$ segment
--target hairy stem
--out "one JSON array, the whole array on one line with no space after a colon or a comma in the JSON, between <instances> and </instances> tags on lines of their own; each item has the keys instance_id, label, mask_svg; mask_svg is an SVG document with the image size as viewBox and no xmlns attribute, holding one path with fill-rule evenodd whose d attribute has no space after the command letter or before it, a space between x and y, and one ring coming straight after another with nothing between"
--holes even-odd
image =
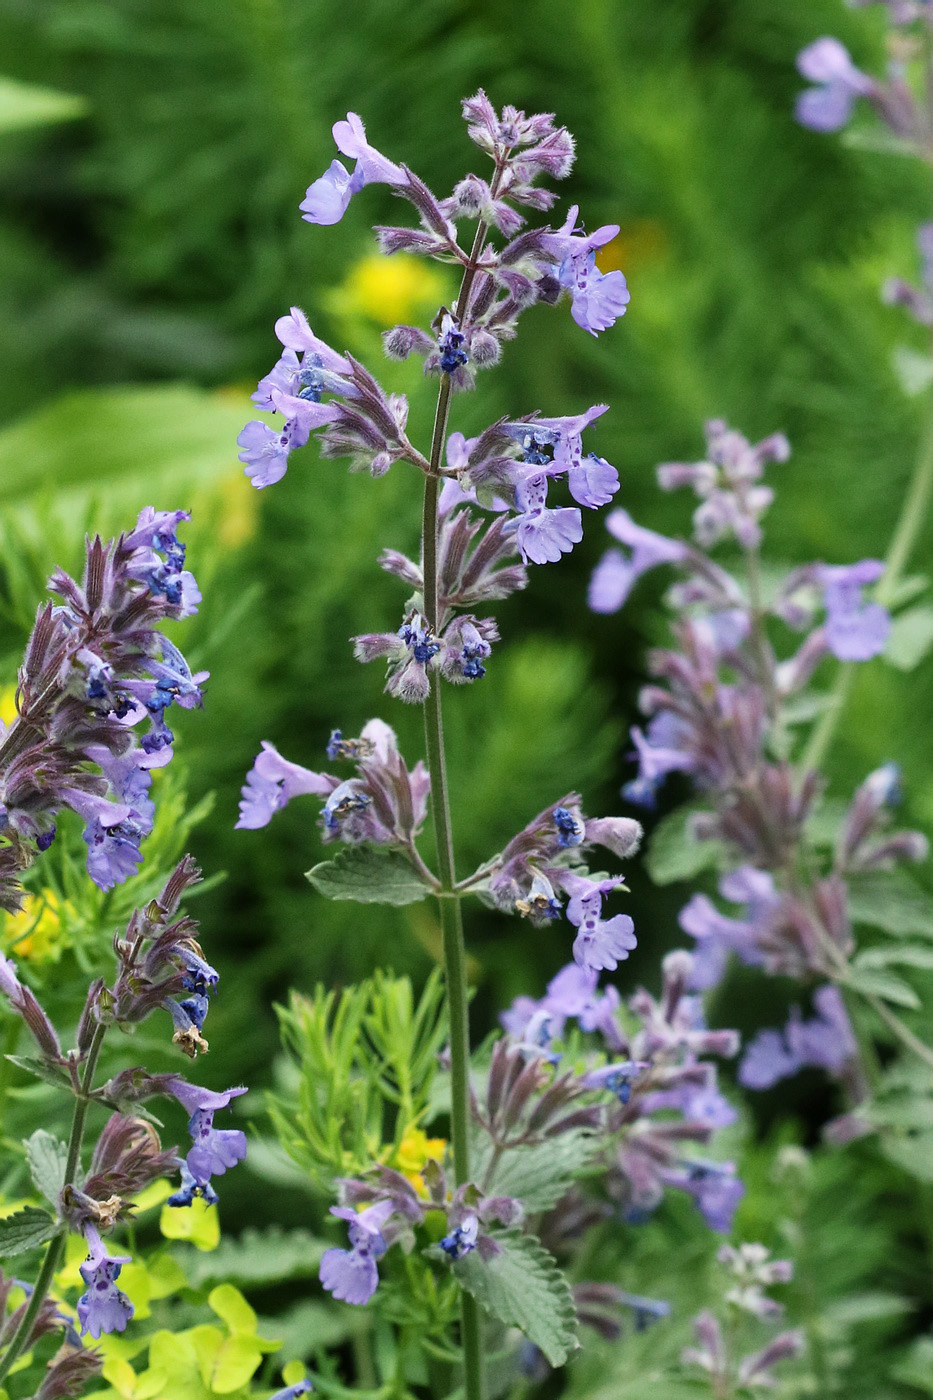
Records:
<instances>
[{"instance_id":1,"label":"hairy stem","mask_svg":"<svg viewBox=\"0 0 933 1400\"><path fill-rule=\"evenodd\" d=\"M885 559L885 571L877 590L877 600L884 605L890 605L926 518L933 488L933 391L927 399L924 427L915 467ZM831 703L812 733L802 761L804 768L818 768L822 763L834 736L851 690L857 663L849 662L841 664L831 693Z\"/></svg>"},{"instance_id":2,"label":"hairy stem","mask_svg":"<svg viewBox=\"0 0 933 1400\"><path fill-rule=\"evenodd\" d=\"M0 1364L0 1383L4 1379L27 1345L34 1324L51 1286L62 1257L67 1231L63 1229L50 1242L26 1310ZM87 1055L80 1093L76 1096L64 1176L64 1187L72 1185L79 1164L91 1088L105 1031L104 1027L98 1023Z\"/></svg>"},{"instance_id":3,"label":"hairy stem","mask_svg":"<svg viewBox=\"0 0 933 1400\"><path fill-rule=\"evenodd\" d=\"M461 904L458 898L440 897L439 902L450 1033L451 1087L451 1134L456 1184L467 1183L470 1172L469 1134L470 1124L468 995ZM425 706L426 758L431 780L432 806L441 894L448 897L456 892L456 877L443 725L440 675L435 674ZM442 373L432 437L430 468L424 479L422 546L425 619L435 635L441 625L437 560L439 472L446 438L451 396L450 375ZM465 1400L482 1400L484 1387L480 1314L474 1297L461 1290L461 1328ZM464 317L475 272L475 261L485 241L486 226L478 224L470 260L455 304L459 317Z\"/></svg>"}]
</instances>

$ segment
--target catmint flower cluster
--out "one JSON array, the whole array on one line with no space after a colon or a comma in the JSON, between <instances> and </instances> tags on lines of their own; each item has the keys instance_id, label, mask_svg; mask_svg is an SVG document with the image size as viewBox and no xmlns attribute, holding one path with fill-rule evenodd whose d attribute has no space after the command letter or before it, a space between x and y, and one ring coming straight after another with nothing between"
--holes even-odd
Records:
<instances>
[{"instance_id":1,"label":"catmint flower cluster","mask_svg":"<svg viewBox=\"0 0 933 1400\"><path fill-rule=\"evenodd\" d=\"M804 1333L795 1329L780 1333L758 1351L742 1356L734 1356L736 1323L744 1316L763 1322L776 1321L783 1313L783 1306L764 1291L773 1285L787 1282L794 1276L791 1261L770 1259L769 1251L760 1244L744 1243L735 1248L725 1245L718 1251L717 1259L731 1277L723 1297L728 1320L725 1326L713 1312L705 1310L693 1319L697 1345L683 1350L682 1363L704 1373L712 1395L719 1396L757 1387L771 1388L779 1383L772 1370L777 1364L800 1355L805 1346Z\"/></svg>"},{"instance_id":2,"label":"catmint flower cluster","mask_svg":"<svg viewBox=\"0 0 933 1400\"><path fill-rule=\"evenodd\" d=\"M843 817L831 859L813 848L808 831L824 785L819 771L792 763L789 708L802 697L814 672L829 657L845 662L864 662L882 652L892 627L886 607L864 596L884 571L875 559L847 565L818 563L795 569L765 599L761 590L758 563L762 516L772 492L760 482L765 462L786 460L789 446L780 434L754 446L717 420L707 425L707 457L701 462L658 467L661 488L690 487L702 500L694 516L694 544L654 537L614 511L607 527L631 552L609 551L593 574L589 602L598 611L612 611L624 601L636 578L651 567L673 565L682 575L669 594L677 613L674 648L654 651L648 661L655 680L641 694L648 725L631 730L638 771L622 790L630 802L650 808L669 774L683 773L703 798L705 809L689 818L691 840L723 842L726 862L717 890L730 909L726 913L706 894L695 894L680 913L681 928L697 942L690 983L698 991L719 984L731 958L771 973L824 984L813 992L814 1015L794 1012L784 1032L765 1031L749 1044L739 1074L747 1087L764 1088L805 1066L821 1066L843 1080L857 1099L864 1090L863 1071L844 1002L838 990L855 947L848 909L848 879L924 856L927 844L918 833L890 831L891 807L897 796L896 775L889 765L866 778ZM724 538L734 540L745 555L744 581L712 560L708 551ZM795 652L782 660L772 643L773 621L805 634Z\"/></svg>"},{"instance_id":3,"label":"catmint flower cluster","mask_svg":"<svg viewBox=\"0 0 933 1400\"><path fill-rule=\"evenodd\" d=\"M204 1089L173 1073L151 1073L143 1066L124 1069L98 1085L94 1079L105 1035L114 1025L128 1031L158 1009L169 1012L173 1042L191 1057L208 1048L200 1031L219 978L197 942L197 923L178 912L181 899L201 875L187 855L174 870L159 895L132 915L125 933L113 939L118 972L111 986L99 977L89 987L73 1050L63 1050L59 1035L33 993L21 982L13 962L0 958L0 991L25 1024L35 1043L37 1059L17 1061L36 1075L111 1112L94 1145L86 1172L81 1166L84 1114L77 1114L67 1157L73 1164L48 1220L49 1249L58 1250L68 1230L82 1234L88 1254L79 1269L85 1288L76 1305L81 1337L124 1331L133 1315L133 1305L119 1286L120 1273L130 1256L111 1252L102 1237L133 1216L133 1199L152 1182L180 1171L181 1186L169 1200L170 1206L188 1207L197 1194L210 1204L218 1199L211 1182L245 1157L246 1140L242 1130L214 1127L214 1115L247 1090L241 1086L221 1092ZM190 1148L183 1159L175 1147L163 1149L151 1115L140 1115L138 1106L156 1095L176 1101L189 1116ZM32 1318L24 1314L21 1327L4 1340L17 1349L2 1359L8 1363L47 1326L44 1301ZM89 1373L101 1365L100 1353L87 1353ZM81 1339L71 1330L72 1346L82 1348ZM63 1314L57 1325L71 1325Z\"/></svg>"},{"instance_id":4,"label":"catmint flower cluster","mask_svg":"<svg viewBox=\"0 0 933 1400\"><path fill-rule=\"evenodd\" d=\"M104 545L98 537L88 542L82 584L58 569L48 586L61 601L40 607L20 672L17 699L18 716L6 730L0 724L0 906L14 912L22 900L18 877L55 838L57 814L69 807L84 820L88 874L105 891L136 873L142 859L141 842L152 829L155 808L149 794L152 769L166 765L172 757L173 736L165 717L172 704L187 708L199 705L206 672L193 674L179 649L159 631L161 623L196 613L200 596L176 531L189 512L146 509L141 512L133 530ZM136 728L148 724L138 738Z\"/></svg>"},{"instance_id":5,"label":"catmint flower cluster","mask_svg":"<svg viewBox=\"0 0 933 1400\"><path fill-rule=\"evenodd\" d=\"M733 1163L698 1157L695 1148L709 1144L716 1130L733 1124L736 1114L717 1086L716 1066L706 1056L734 1057L740 1044L736 1032L707 1028L699 996L689 993L693 958L684 950L666 956L660 999L641 989L630 998L626 1009L614 985L599 989L599 972L570 963L553 978L540 1002L521 996L501 1019L516 1047L533 1063L537 1056L558 1061L563 1057L549 1054L555 1042L566 1044L571 1024L595 1038L606 1062L581 1068L577 1084L615 1100L602 1114L596 1136L606 1195L619 1219L638 1224L657 1208L667 1188L681 1189L693 1198L709 1228L728 1233L734 1211L745 1192Z\"/></svg>"}]
</instances>

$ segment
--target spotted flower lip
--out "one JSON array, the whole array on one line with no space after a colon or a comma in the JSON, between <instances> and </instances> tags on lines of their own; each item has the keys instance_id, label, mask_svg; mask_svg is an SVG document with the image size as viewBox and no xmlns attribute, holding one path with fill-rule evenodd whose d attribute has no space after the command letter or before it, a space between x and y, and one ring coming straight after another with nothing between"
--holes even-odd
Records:
<instances>
[{"instance_id":1,"label":"spotted flower lip","mask_svg":"<svg viewBox=\"0 0 933 1400\"><path fill-rule=\"evenodd\" d=\"M97 1231L89 1225L85 1232L89 1252L86 1260L78 1268L87 1288L78 1301L77 1310L82 1335L89 1333L96 1341L104 1333L123 1332L134 1313L134 1307L125 1294L115 1286L124 1264L130 1262L130 1256L109 1256Z\"/></svg>"}]
</instances>

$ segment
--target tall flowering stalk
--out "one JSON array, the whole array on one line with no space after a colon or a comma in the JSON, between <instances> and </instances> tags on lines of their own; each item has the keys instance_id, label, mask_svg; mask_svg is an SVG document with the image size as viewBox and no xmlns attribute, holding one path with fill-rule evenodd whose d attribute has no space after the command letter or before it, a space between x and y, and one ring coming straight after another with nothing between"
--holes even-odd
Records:
<instances>
[{"instance_id":1,"label":"tall flowering stalk","mask_svg":"<svg viewBox=\"0 0 933 1400\"><path fill-rule=\"evenodd\" d=\"M891 830L892 812L901 794L897 766L888 763L865 778L830 831L820 812L825 780L819 769L841 717L855 666L883 654L892 634L891 606L899 597L902 575L926 517L933 480L933 358L902 349L898 358L906 390L927 394L926 424L915 471L885 560L806 564L766 590L761 571L762 518L774 498L764 468L786 460L791 447L779 433L753 446L719 419L707 423L705 459L657 467L662 490L690 489L697 498L692 543L662 538L615 510L606 522L618 545L606 553L591 580L590 603L597 612L612 613L624 604L641 574L660 565L674 565L683 576L668 595L676 614L673 647L653 653L648 663L655 679L641 694L648 725L631 730L638 772L622 791L635 805L653 806L658 788L671 773L685 774L698 790L701 809L690 814L682 837L694 868L716 867L727 914L705 894L695 894L680 914L681 927L697 942L692 985L702 991L720 983L730 958L802 981L812 998L810 1014L795 1006L784 1029L762 1031L747 1045L738 1076L748 1088L763 1089L809 1065L824 1068L844 1083L851 1111L829 1129L840 1138L888 1126L884 1103L870 1102L870 1089L885 1092L907 1071L881 1076L867 1007L929 1077L933 1048L904 1019L922 1003L899 969L930 967L929 950L917 944L859 947L852 924L865 924L899 936L919 933L928 918L921 893L902 868L927 856L928 843L919 832ZM797 99L797 120L816 131L836 131L847 123L859 98L867 100L889 129L884 144L929 162L933 159L931 88L916 97L911 67L928 76L933 55L933 13L929 5L889 0L891 66L885 82L861 72L835 38L821 38L800 53L799 70L813 85ZM919 325L933 327L933 225L923 224L917 238L923 266L920 287L894 278L882 289L885 301L905 307ZM893 1135L886 1148L908 1168L924 1155L920 1139ZM722 541L739 548L742 566L733 573L710 556ZM828 692L811 688L832 662L842 663ZM803 635L794 651L786 648L787 629ZM909 1110L899 1126L913 1128Z\"/></svg>"},{"instance_id":2,"label":"tall flowering stalk","mask_svg":"<svg viewBox=\"0 0 933 1400\"><path fill-rule=\"evenodd\" d=\"M570 174L573 138L549 116L494 109L482 92L462 104L469 136L493 164L488 180L471 173L440 200L405 165L395 165L370 146L355 114L333 127L338 149L357 161L352 173L338 160L309 189L300 209L310 223L335 224L360 188L377 181L414 205L421 227L378 227L382 251L416 253L460 265L460 290L429 328L396 325L383 339L390 357L420 356L439 384L431 444L422 452L406 435L406 400L385 393L367 368L319 340L297 308L275 324L284 352L253 398L286 419L282 430L254 420L240 434L241 457L254 484L262 488L283 476L291 450L320 428L320 451L378 475L405 461L423 475L421 554L417 561L386 548L379 562L412 590L399 627L353 638L357 659L385 662L389 695L424 706L426 763L408 767L387 724L373 718L354 739L334 730L327 758L354 766L350 778L300 767L265 742L244 787L239 826L261 828L283 804L304 793L322 800L321 838L347 847L309 872L312 883L327 896L402 904L435 896L440 914L449 1040L450 1154L439 1141L421 1160L417 1175L362 1157L357 1140L336 1151L348 1130L305 1104L295 1120L309 1139L282 1138L315 1173L337 1183L341 1203L332 1212L349 1225L349 1246L325 1253L320 1280L336 1298L362 1305L376 1292L381 1259L394 1243L423 1242L422 1266L442 1279L424 1286L440 1299L435 1342L426 1323L420 1330L441 1356L461 1355L468 1400L484 1393L483 1325L476 1302L500 1325L520 1326L543 1360L559 1365L575 1345L574 1314L606 1330L597 1283L571 1290L547 1247L566 1252L580 1223L652 1210L668 1185L688 1190L714 1229L726 1229L742 1189L731 1164L685 1160L683 1143L706 1142L731 1113L715 1089L715 1068L701 1056L736 1053L734 1035L707 1031L684 979L689 956L668 971L660 1001L639 992L628 1016L615 989L598 990L600 972L615 969L636 944L631 918L603 912L622 876L591 873L587 864L596 845L623 859L638 846L639 823L621 818L588 819L579 793L559 795L497 854L458 880L448 788L442 701L444 683L473 684L484 677L500 632L483 607L527 585L527 565L556 562L582 538L582 510L606 506L620 485L615 467L583 447L583 434L608 408L599 404L571 417L526 413L503 417L469 440L448 426L454 394L473 388L477 372L496 362L525 307L569 295L574 322L596 336L625 311L630 296L620 271L601 272L596 256L618 227L584 233L574 205L560 227L525 228L523 209L548 210L556 198L536 180ZM490 1059L471 1066L462 900L472 895L539 928L565 916L574 930L573 959L541 1002L512 1009ZM287 1022L301 1054L300 1026L314 1024L313 1045L334 1041L333 1062L353 1003L297 1002ZM417 846L430 798L438 869L429 869ZM459 1297L459 1353L445 1340L452 1282ZM599 1200L574 1185L597 1161L602 1169ZM548 494L564 479L574 504L551 504ZM333 1171L334 1154L357 1165L355 1177ZM469 248L459 240L458 221L476 223ZM542 1180L519 1187L514 1162Z\"/></svg>"},{"instance_id":3,"label":"tall flowering stalk","mask_svg":"<svg viewBox=\"0 0 933 1400\"><path fill-rule=\"evenodd\" d=\"M131 1029L157 1011L166 1013L173 1043L190 1059L208 1048L202 1029L219 978L197 941L197 923L177 912L185 893L201 876L186 855L154 900L134 912L124 933L114 936L116 977L91 982L70 1050L14 962L0 957L0 991L34 1041L34 1053L14 1063L73 1098L71 1130L65 1141L40 1128L24 1144L33 1184L48 1205L16 1212L0 1222L0 1254L15 1255L45 1245L44 1258L27 1298L0 1327L0 1382L39 1335L63 1330L66 1344L36 1392L44 1400L76 1392L98 1372L104 1358L81 1339L127 1329L134 1307L117 1283L129 1256L111 1253L103 1239L118 1224L132 1219L134 1197L155 1179L180 1171L181 1183L170 1204L188 1207L195 1196L217 1201L211 1182L245 1156L245 1135L240 1130L214 1128L213 1115L247 1090L208 1091L175 1074L152 1074L142 1065L97 1082L108 1031ZM195 612L200 596L175 531L188 514L144 509L133 530L110 542L89 541L82 584L58 570L48 585L61 601L40 608L19 677L17 716L0 740L0 891L4 908L17 909L23 894L18 878L47 850L56 834L56 818L67 807L83 818L88 872L99 888L109 889L135 872L142 859L141 843L152 827L151 770L171 760L173 737L164 717L169 705L197 706L206 672L193 675L180 651L159 632L159 623ZM88 1254L79 1271L85 1287L76 1304L78 1330L49 1294L70 1231L83 1235ZM173 1099L188 1113L192 1144L184 1158L175 1148L163 1149L152 1122L137 1109L154 1095ZM85 1145L90 1109L110 1110L86 1164ZM13 1281L0 1279L4 1303Z\"/></svg>"}]
</instances>

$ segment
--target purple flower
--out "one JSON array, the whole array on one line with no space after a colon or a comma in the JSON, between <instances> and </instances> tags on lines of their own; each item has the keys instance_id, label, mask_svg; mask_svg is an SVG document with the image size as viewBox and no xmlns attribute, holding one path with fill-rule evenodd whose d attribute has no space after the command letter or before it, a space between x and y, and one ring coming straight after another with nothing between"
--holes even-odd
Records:
<instances>
[{"instance_id":1,"label":"purple flower","mask_svg":"<svg viewBox=\"0 0 933 1400\"><path fill-rule=\"evenodd\" d=\"M270 1397L270 1400L298 1400L299 1397L313 1391L314 1388L309 1379L304 1379L294 1385L281 1390Z\"/></svg>"},{"instance_id":2,"label":"purple flower","mask_svg":"<svg viewBox=\"0 0 933 1400\"><path fill-rule=\"evenodd\" d=\"M806 1067L823 1068L837 1076L858 1050L841 994L833 985L825 985L815 992L813 999L817 1015L807 1020L802 1019L798 1008L794 1008L783 1032L771 1029L760 1031L748 1044L739 1067L738 1079L745 1087L758 1090L766 1089Z\"/></svg>"},{"instance_id":3,"label":"purple flower","mask_svg":"<svg viewBox=\"0 0 933 1400\"><path fill-rule=\"evenodd\" d=\"M723 877L719 885L720 893L731 902L747 904L747 916L743 919L730 918L722 914L706 895L695 894L679 914L680 927L698 941L690 984L694 990L705 990L721 982L729 954L733 953L746 965L762 965L764 958L756 939L779 900L770 874L746 865Z\"/></svg>"},{"instance_id":4,"label":"purple flower","mask_svg":"<svg viewBox=\"0 0 933 1400\"><path fill-rule=\"evenodd\" d=\"M328 170L308 188L305 198L299 206L305 221L321 225L331 225L340 221L349 204L351 197L369 183L405 184L405 176L402 169L388 160L367 143L364 126L359 116L349 112L346 121L339 121L332 128L335 143L340 151L357 162L351 175L340 161L334 160Z\"/></svg>"},{"instance_id":5,"label":"purple flower","mask_svg":"<svg viewBox=\"0 0 933 1400\"><path fill-rule=\"evenodd\" d=\"M479 1230L479 1219L475 1213L467 1212L461 1222L447 1235L439 1241L440 1246L452 1261L457 1261L476 1248Z\"/></svg>"},{"instance_id":6,"label":"purple flower","mask_svg":"<svg viewBox=\"0 0 933 1400\"><path fill-rule=\"evenodd\" d=\"M326 1251L321 1260L319 1275L323 1287L339 1300L358 1305L368 1303L378 1284L377 1259L385 1252L387 1245L381 1230L395 1209L394 1203L388 1200L377 1203L358 1213L347 1207L331 1207L331 1214L348 1221L350 1250L336 1248Z\"/></svg>"},{"instance_id":7,"label":"purple flower","mask_svg":"<svg viewBox=\"0 0 933 1400\"><path fill-rule=\"evenodd\" d=\"M572 300L571 313L575 322L594 336L612 326L617 318L625 314L630 297L624 275L617 270L604 274L596 267L596 249L610 242L619 232L619 225L604 225L588 237L575 230L579 210L578 206L572 206L563 227L558 233L547 235L543 241L546 250L560 260L558 278L559 284L570 292Z\"/></svg>"},{"instance_id":8,"label":"purple flower","mask_svg":"<svg viewBox=\"0 0 933 1400\"><path fill-rule=\"evenodd\" d=\"M306 794L328 797L338 785L338 780L330 775L316 773L285 760L270 742L262 740L262 749L247 777L240 805L240 816L236 824L236 829L258 829L268 824L275 812L284 808L293 797Z\"/></svg>"},{"instance_id":9,"label":"purple flower","mask_svg":"<svg viewBox=\"0 0 933 1400\"><path fill-rule=\"evenodd\" d=\"M639 775L623 786L622 793L631 803L650 808L655 806L657 789L668 774L674 771L692 771L696 765L694 757L679 745L684 743L689 733L686 725L670 712L663 711L651 718L645 734L637 725L630 730L639 764Z\"/></svg>"},{"instance_id":10,"label":"purple flower","mask_svg":"<svg viewBox=\"0 0 933 1400\"><path fill-rule=\"evenodd\" d=\"M847 566L819 566L818 577L823 587L826 612L826 638L830 649L837 658L844 661L865 661L883 652L892 624L887 610L878 603L863 603L862 588L880 579L884 571L884 563L869 559Z\"/></svg>"},{"instance_id":11,"label":"purple flower","mask_svg":"<svg viewBox=\"0 0 933 1400\"><path fill-rule=\"evenodd\" d=\"M308 442L312 426L318 426L315 417L321 422L330 421L335 415L335 410L329 405L319 404L317 415L298 413L280 429L272 427L258 420L251 420L241 431L236 440L242 451L237 455L245 464L245 473L259 490L276 483L286 474L290 452L303 446Z\"/></svg>"},{"instance_id":12,"label":"purple flower","mask_svg":"<svg viewBox=\"0 0 933 1400\"><path fill-rule=\"evenodd\" d=\"M557 562L563 553L567 553L584 537L580 510L572 508L546 509L547 489L547 476L543 473L535 473L516 485L515 498L519 515L508 523L507 529L515 532L517 544L524 563L536 563Z\"/></svg>"},{"instance_id":13,"label":"purple flower","mask_svg":"<svg viewBox=\"0 0 933 1400\"><path fill-rule=\"evenodd\" d=\"M245 1157L247 1148L246 1135L240 1130L218 1130L213 1127L213 1112L228 1106L231 1100L247 1092L245 1087L237 1087L222 1091L212 1091L190 1083L174 1075L166 1081L165 1091L173 1095L190 1114L189 1128L193 1141L185 1162L186 1172L183 1168L181 1188L169 1202L175 1205L189 1205L194 1194L203 1194L209 1203L217 1198L209 1184L212 1175L221 1175Z\"/></svg>"},{"instance_id":14,"label":"purple flower","mask_svg":"<svg viewBox=\"0 0 933 1400\"><path fill-rule=\"evenodd\" d=\"M573 945L573 958L582 968L592 971L606 969L613 970L621 960L625 960L636 945L633 920L627 915L617 915L605 921L601 916L603 895L617 887L621 882L620 876L597 882L575 875L567 875L562 878L563 887L570 896L566 912L568 920L577 927L579 931Z\"/></svg>"},{"instance_id":15,"label":"purple flower","mask_svg":"<svg viewBox=\"0 0 933 1400\"><path fill-rule=\"evenodd\" d=\"M78 1268L87 1288L76 1304L82 1335L88 1333L96 1340L104 1333L123 1332L135 1312L132 1303L115 1285L124 1264L130 1262L130 1256L109 1256L98 1233L92 1226L88 1226L85 1232L89 1252L86 1260Z\"/></svg>"},{"instance_id":16,"label":"purple flower","mask_svg":"<svg viewBox=\"0 0 933 1400\"><path fill-rule=\"evenodd\" d=\"M848 121L857 96L869 96L876 91L876 84L870 77L855 67L846 48L835 38L823 36L798 54L797 67L803 77L818 85L806 90L798 96L795 109L798 122L813 130L827 132L838 130Z\"/></svg>"},{"instance_id":17,"label":"purple flower","mask_svg":"<svg viewBox=\"0 0 933 1400\"><path fill-rule=\"evenodd\" d=\"M582 1082L587 1088L604 1089L614 1094L624 1106L631 1098L632 1082L649 1066L647 1061L624 1061L610 1064L585 1073Z\"/></svg>"},{"instance_id":18,"label":"purple flower","mask_svg":"<svg viewBox=\"0 0 933 1400\"><path fill-rule=\"evenodd\" d=\"M686 548L680 543L638 526L624 510L620 508L611 512L605 523L610 533L630 550L628 556L616 549L608 550L595 569L590 582L588 600L591 610L601 613L615 612L625 603L633 585L642 574L662 564L678 562L684 558Z\"/></svg>"},{"instance_id":19,"label":"purple flower","mask_svg":"<svg viewBox=\"0 0 933 1400\"><path fill-rule=\"evenodd\" d=\"M678 1180L671 1180L670 1184L679 1186L691 1195L710 1229L726 1234L730 1232L734 1213L745 1192L745 1186L736 1175L735 1165L730 1162L716 1162L696 1161L688 1164L685 1177Z\"/></svg>"}]
</instances>

